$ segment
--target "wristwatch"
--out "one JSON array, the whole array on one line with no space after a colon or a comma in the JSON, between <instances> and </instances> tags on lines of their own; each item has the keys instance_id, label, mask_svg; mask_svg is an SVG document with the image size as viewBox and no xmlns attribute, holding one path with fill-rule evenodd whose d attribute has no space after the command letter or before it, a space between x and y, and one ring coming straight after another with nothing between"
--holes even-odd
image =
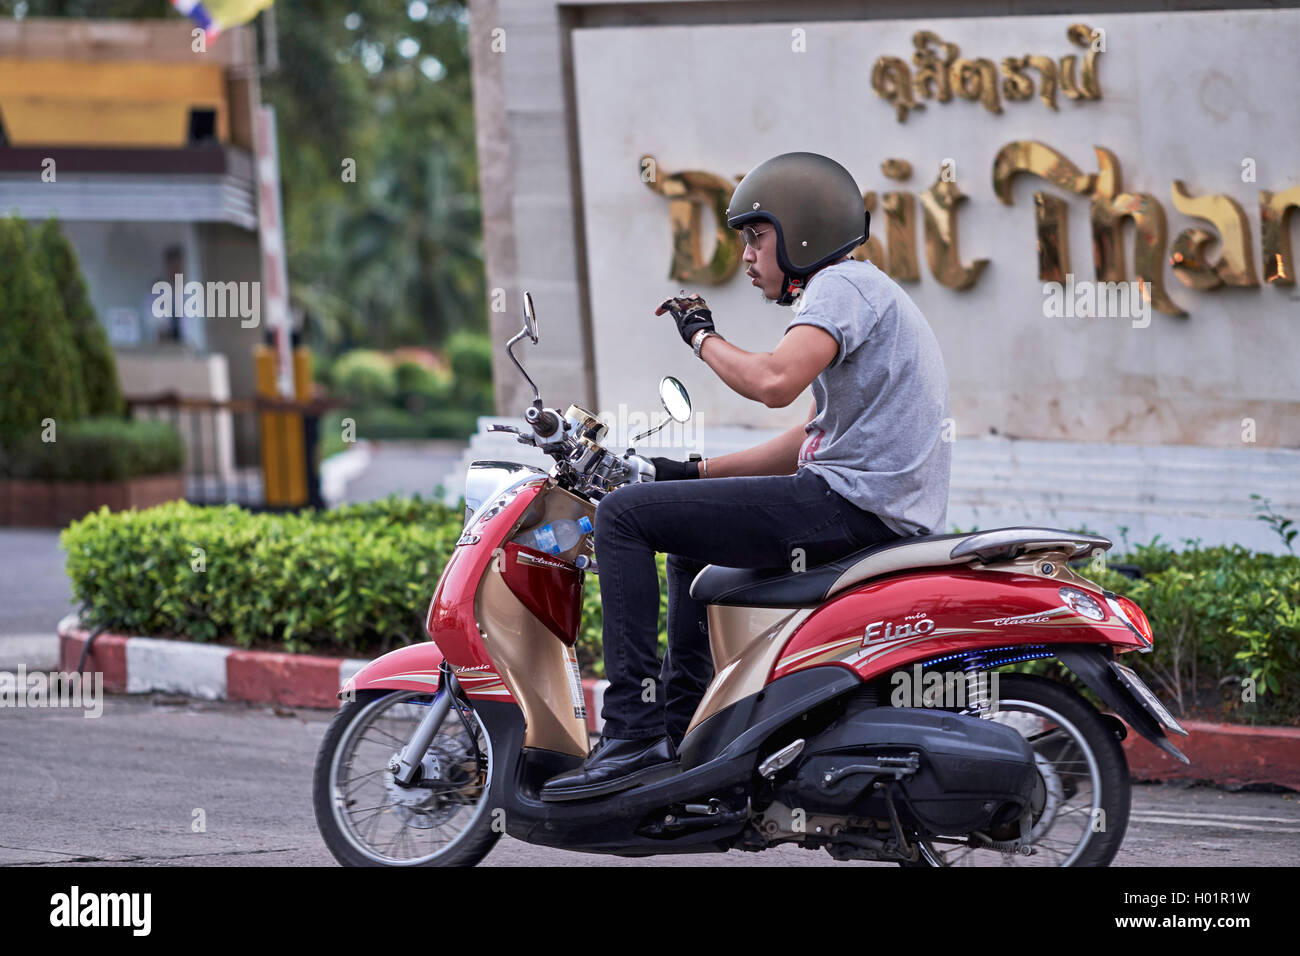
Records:
<instances>
[{"instance_id":1,"label":"wristwatch","mask_svg":"<svg viewBox=\"0 0 1300 956\"><path fill-rule=\"evenodd\" d=\"M723 338L716 331L705 329L700 329L692 338L692 347L695 355L702 360L701 351L703 341L710 336L717 336Z\"/></svg>"}]
</instances>

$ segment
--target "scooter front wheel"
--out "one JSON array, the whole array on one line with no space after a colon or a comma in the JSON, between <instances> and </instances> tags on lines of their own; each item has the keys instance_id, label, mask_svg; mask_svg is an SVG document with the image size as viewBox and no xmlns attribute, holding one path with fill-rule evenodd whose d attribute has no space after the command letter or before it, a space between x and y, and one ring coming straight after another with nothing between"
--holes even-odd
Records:
<instances>
[{"instance_id":1,"label":"scooter front wheel","mask_svg":"<svg viewBox=\"0 0 1300 956\"><path fill-rule=\"evenodd\" d=\"M406 787L397 782L388 768L415 732L434 695L407 691L367 691L343 706L331 721L316 757L313 784L313 803L318 827L328 848L339 863L350 866L473 866L483 859L502 834L492 818L489 798L493 756L490 736L468 703L455 701L434 734L415 779Z\"/></svg>"}]
</instances>

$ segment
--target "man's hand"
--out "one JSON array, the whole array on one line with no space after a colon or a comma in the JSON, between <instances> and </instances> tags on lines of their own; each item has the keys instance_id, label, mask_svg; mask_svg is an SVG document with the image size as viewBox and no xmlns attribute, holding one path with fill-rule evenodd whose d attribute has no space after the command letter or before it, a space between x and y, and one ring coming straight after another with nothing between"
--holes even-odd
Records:
<instances>
[{"instance_id":1,"label":"man's hand","mask_svg":"<svg viewBox=\"0 0 1300 956\"><path fill-rule=\"evenodd\" d=\"M697 294L686 295L684 289L679 296L667 299L659 305L654 314L661 315L666 311L671 313L679 329L679 333L686 344L691 346L693 336L703 328L714 332L714 326L710 310L704 300Z\"/></svg>"},{"instance_id":2,"label":"man's hand","mask_svg":"<svg viewBox=\"0 0 1300 956\"><path fill-rule=\"evenodd\" d=\"M662 457L656 457L650 459L656 470L656 481L675 480L687 479L700 477L699 468L699 463L695 461L680 462L675 460Z\"/></svg>"}]
</instances>

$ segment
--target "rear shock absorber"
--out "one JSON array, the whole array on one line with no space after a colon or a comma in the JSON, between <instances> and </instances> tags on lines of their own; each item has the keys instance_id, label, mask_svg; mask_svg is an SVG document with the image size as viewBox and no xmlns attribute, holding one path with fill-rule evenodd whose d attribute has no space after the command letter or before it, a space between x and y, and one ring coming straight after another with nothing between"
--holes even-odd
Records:
<instances>
[{"instance_id":1,"label":"rear shock absorber","mask_svg":"<svg viewBox=\"0 0 1300 956\"><path fill-rule=\"evenodd\" d=\"M988 672L985 668L987 657L982 651L963 656L963 669L966 685L966 706L960 713L983 718L988 715L990 708L990 699L988 681Z\"/></svg>"}]
</instances>

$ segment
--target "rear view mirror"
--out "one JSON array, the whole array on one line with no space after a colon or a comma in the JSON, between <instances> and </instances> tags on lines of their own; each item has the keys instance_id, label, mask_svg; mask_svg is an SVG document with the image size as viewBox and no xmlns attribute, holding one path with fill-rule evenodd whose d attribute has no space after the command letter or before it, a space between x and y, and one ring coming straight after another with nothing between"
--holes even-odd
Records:
<instances>
[{"instance_id":1,"label":"rear view mirror","mask_svg":"<svg viewBox=\"0 0 1300 956\"><path fill-rule=\"evenodd\" d=\"M524 329L533 344L537 344L538 340L538 327L536 315L530 292L524 292L524 303L523 307L524 315Z\"/></svg>"},{"instance_id":2,"label":"rear view mirror","mask_svg":"<svg viewBox=\"0 0 1300 956\"><path fill-rule=\"evenodd\" d=\"M686 422L691 416L692 408L689 396L683 384L674 377L666 377L661 380L660 387L660 395L665 408L672 419L680 423Z\"/></svg>"}]
</instances>

